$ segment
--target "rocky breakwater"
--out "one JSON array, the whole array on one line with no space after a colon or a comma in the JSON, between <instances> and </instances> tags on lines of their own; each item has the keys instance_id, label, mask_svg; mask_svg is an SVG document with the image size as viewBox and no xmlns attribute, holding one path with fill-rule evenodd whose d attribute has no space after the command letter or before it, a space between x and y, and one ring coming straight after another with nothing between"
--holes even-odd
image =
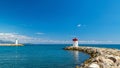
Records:
<instances>
[{"instance_id":1,"label":"rocky breakwater","mask_svg":"<svg viewBox=\"0 0 120 68\"><path fill-rule=\"evenodd\" d=\"M70 46L63 49L68 50L74 50L86 53L90 55L90 58L85 61L84 63L79 66L76 66L76 68L120 68L120 50L116 49L103 48L89 47L81 47L83 46L77 47Z\"/></svg>"}]
</instances>

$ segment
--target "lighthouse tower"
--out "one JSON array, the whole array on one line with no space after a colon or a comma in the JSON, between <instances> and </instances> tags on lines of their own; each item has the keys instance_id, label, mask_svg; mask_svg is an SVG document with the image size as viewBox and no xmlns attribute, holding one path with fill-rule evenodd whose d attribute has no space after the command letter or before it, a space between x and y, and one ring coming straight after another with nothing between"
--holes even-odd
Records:
<instances>
[{"instance_id":1,"label":"lighthouse tower","mask_svg":"<svg viewBox=\"0 0 120 68\"><path fill-rule=\"evenodd\" d=\"M79 39L75 38L73 40L73 45L74 47L78 47L78 40Z\"/></svg>"},{"instance_id":2,"label":"lighthouse tower","mask_svg":"<svg viewBox=\"0 0 120 68\"><path fill-rule=\"evenodd\" d=\"M18 40L16 38L15 43L16 44L18 44Z\"/></svg>"}]
</instances>

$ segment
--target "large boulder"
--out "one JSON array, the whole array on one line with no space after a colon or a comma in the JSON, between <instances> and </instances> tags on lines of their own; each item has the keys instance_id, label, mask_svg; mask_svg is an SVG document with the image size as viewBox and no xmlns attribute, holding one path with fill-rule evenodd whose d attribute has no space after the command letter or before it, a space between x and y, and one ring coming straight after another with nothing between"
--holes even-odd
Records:
<instances>
[{"instance_id":1,"label":"large boulder","mask_svg":"<svg viewBox=\"0 0 120 68\"><path fill-rule=\"evenodd\" d=\"M91 63L88 67L89 68L100 68L100 66L99 65L95 63Z\"/></svg>"}]
</instances>

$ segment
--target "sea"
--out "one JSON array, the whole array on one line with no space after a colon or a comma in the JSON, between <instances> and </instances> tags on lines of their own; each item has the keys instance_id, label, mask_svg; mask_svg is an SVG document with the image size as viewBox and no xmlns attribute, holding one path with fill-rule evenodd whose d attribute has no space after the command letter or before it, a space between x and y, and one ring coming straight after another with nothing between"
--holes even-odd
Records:
<instances>
[{"instance_id":1,"label":"sea","mask_svg":"<svg viewBox=\"0 0 120 68\"><path fill-rule=\"evenodd\" d=\"M76 65L81 65L85 60L89 58L89 55L86 54L81 52L75 51L70 51L62 49L65 48L67 46L71 46L71 44L27 44L23 46L0 46L0 68L75 68ZM80 46L98 47L107 48L113 48L120 49L120 45L118 44L80 44Z\"/></svg>"}]
</instances>

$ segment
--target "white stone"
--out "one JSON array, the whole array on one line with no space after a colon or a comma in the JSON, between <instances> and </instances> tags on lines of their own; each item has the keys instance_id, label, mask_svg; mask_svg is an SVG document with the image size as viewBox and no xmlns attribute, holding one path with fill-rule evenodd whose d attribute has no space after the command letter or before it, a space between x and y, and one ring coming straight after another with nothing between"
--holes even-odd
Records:
<instances>
[{"instance_id":1,"label":"white stone","mask_svg":"<svg viewBox=\"0 0 120 68\"><path fill-rule=\"evenodd\" d=\"M93 64L90 64L88 68L99 68L101 67L97 64L95 63L91 63Z\"/></svg>"}]
</instances>

